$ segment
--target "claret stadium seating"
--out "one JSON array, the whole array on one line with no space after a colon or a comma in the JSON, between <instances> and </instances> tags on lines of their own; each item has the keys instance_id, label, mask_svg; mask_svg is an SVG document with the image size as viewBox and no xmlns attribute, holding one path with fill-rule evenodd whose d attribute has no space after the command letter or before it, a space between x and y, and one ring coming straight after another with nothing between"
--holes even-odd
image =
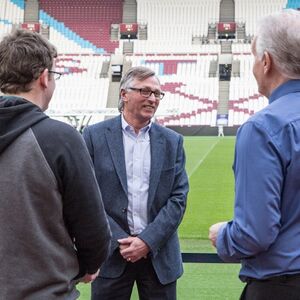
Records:
<instances>
[{"instance_id":1,"label":"claret stadium seating","mask_svg":"<svg viewBox=\"0 0 300 300\"><path fill-rule=\"evenodd\" d=\"M69 122L80 130L86 125L117 114L119 80L124 72L132 66L143 65L153 69L159 76L165 95L156 114L155 121L165 126L188 128L200 126L215 130L220 124L233 132L252 115L267 105L267 99L258 92L256 82L252 74L251 42L255 33L257 21L263 15L286 8L300 9L300 0L275 0L271 1L243 0L121 0L0 0L0 37L17 27L21 27L38 31L45 36L57 47L59 55L56 64L56 69L64 74L57 83L57 87L47 113L52 116Z\"/></svg>"}]
</instances>

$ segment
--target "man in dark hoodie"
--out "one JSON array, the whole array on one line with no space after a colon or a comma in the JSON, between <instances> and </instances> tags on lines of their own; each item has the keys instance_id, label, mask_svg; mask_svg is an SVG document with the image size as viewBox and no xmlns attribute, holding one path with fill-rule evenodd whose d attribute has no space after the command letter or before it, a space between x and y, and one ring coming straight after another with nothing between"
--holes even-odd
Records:
<instances>
[{"instance_id":1,"label":"man in dark hoodie","mask_svg":"<svg viewBox=\"0 0 300 300\"><path fill-rule=\"evenodd\" d=\"M4 38L0 44L0 88L5 95L0 97L0 299L10 300L39 299L76 299L80 295L75 286L78 281L89 282L94 280L101 264L107 256L111 235L98 185L95 177L91 160L82 138L71 126L51 119L42 112L47 108L55 88L55 81L62 75L55 71L56 50L47 40L37 33L22 30L18 30Z\"/></svg>"}]
</instances>

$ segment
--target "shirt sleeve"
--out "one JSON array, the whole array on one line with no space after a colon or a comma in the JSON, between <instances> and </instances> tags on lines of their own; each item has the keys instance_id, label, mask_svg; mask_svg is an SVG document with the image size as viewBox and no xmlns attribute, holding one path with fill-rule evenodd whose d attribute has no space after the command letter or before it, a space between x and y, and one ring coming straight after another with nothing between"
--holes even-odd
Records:
<instances>
[{"instance_id":1,"label":"shirt sleeve","mask_svg":"<svg viewBox=\"0 0 300 300\"><path fill-rule=\"evenodd\" d=\"M236 142L234 165L233 165L235 180L235 199L234 216L233 220L219 230L217 241L217 248L218 254L224 261L231 262L237 262L244 258L248 258L253 257L257 254L268 249L275 241L280 229L280 223L281 215L280 208L281 190L283 183L283 169L279 151L277 146L272 137L263 126L252 122L248 122L239 129Z\"/></svg>"}]
</instances>

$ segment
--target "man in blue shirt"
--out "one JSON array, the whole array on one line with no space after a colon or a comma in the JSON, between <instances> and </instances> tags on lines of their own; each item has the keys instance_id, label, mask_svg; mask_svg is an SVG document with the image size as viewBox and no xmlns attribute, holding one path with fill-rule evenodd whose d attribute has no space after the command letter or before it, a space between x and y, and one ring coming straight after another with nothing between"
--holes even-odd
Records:
<instances>
[{"instance_id":1,"label":"man in blue shirt","mask_svg":"<svg viewBox=\"0 0 300 300\"><path fill-rule=\"evenodd\" d=\"M260 93L269 98L269 105L249 119L238 131L236 142L235 157L233 166L235 178L235 202L234 217L232 221L214 224L210 229L209 236L213 245L217 247L218 255L226 262L241 262L240 279L247 283L240 299L256 300L269 299L300 300L300 50L300 11L287 10L267 16L262 20L257 34L252 45L252 50L254 57L253 73L257 81Z\"/></svg>"}]
</instances>

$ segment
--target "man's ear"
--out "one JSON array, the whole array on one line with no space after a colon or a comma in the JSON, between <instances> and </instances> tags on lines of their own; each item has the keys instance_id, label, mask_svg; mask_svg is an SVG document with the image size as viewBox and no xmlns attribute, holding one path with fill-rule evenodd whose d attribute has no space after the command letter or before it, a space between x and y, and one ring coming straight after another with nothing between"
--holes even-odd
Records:
<instances>
[{"instance_id":1,"label":"man's ear","mask_svg":"<svg viewBox=\"0 0 300 300\"><path fill-rule=\"evenodd\" d=\"M120 93L121 98L123 102L126 102L126 96L125 98L126 94L126 90L124 89L122 89Z\"/></svg>"},{"instance_id":2,"label":"man's ear","mask_svg":"<svg viewBox=\"0 0 300 300\"><path fill-rule=\"evenodd\" d=\"M266 50L264 53L264 59L263 57L264 63L264 74L266 74L271 70L272 66L272 59L270 55Z\"/></svg>"},{"instance_id":3,"label":"man's ear","mask_svg":"<svg viewBox=\"0 0 300 300\"><path fill-rule=\"evenodd\" d=\"M38 79L40 83L43 88L47 88L48 87L49 79L49 73L48 69L45 69L41 74Z\"/></svg>"}]
</instances>

